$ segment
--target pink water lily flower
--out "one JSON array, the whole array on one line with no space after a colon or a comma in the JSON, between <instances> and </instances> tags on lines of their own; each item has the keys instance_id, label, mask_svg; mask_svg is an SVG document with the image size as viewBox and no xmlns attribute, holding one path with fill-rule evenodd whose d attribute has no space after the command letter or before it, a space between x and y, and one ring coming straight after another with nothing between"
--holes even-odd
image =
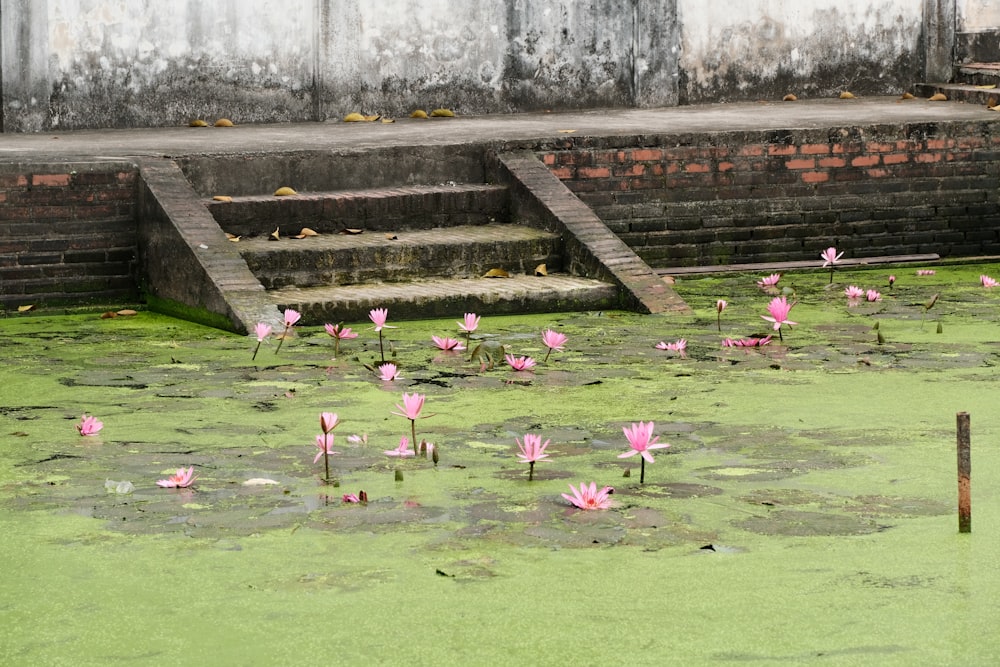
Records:
<instances>
[{"instance_id":1,"label":"pink water lily flower","mask_svg":"<svg viewBox=\"0 0 1000 667\"><path fill-rule=\"evenodd\" d=\"M872 302L878 302L882 300L881 294L877 290L871 289L866 290L866 297L867 301Z\"/></svg>"},{"instance_id":2,"label":"pink water lily flower","mask_svg":"<svg viewBox=\"0 0 1000 667\"><path fill-rule=\"evenodd\" d=\"M935 275L937 271L930 269L925 269L921 270L917 270L916 273L917 276L926 276Z\"/></svg>"},{"instance_id":3,"label":"pink water lily flower","mask_svg":"<svg viewBox=\"0 0 1000 667\"><path fill-rule=\"evenodd\" d=\"M864 290L854 285L851 285L844 289L845 296L849 299L858 299L862 298L865 294Z\"/></svg>"},{"instance_id":4,"label":"pink water lily flower","mask_svg":"<svg viewBox=\"0 0 1000 667\"><path fill-rule=\"evenodd\" d=\"M409 440L404 436L400 439L400 444L396 449L384 451L384 454L391 457L397 457L404 458L410 456L415 456L415 451L409 447Z\"/></svg>"},{"instance_id":5,"label":"pink water lily flower","mask_svg":"<svg viewBox=\"0 0 1000 667\"><path fill-rule=\"evenodd\" d=\"M257 339L257 344L251 359L254 361L262 343L272 332L272 326L263 322L258 322L254 328L254 332Z\"/></svg>"},{"instance_id":6,"label":"pink water lily flower","mask_svg":"<svg viewBox=\"0 0 1000 667\"><path fill-rule=\"evenodd\" d=\"M337 413L323 412L320 417L321 430L325 433L329 433L339 425L340 421Z\"/></svg>"},{"instance_id":7,"label":"pink water lily flower","mask_svg":"<svg viewBox=\"0 0 1000 667\"><path fill-rule=\"evenodd\" d=\"M464 321L460 322L457 322L460 330L465 332L470 333L476 330L480 321L480 317L473 313L464 313Z\"/></svg>"},{"instance_id":8,"label":"pink water lily flower","mask_svg":"<svg viewBox=\"0 0 1000 667\"><path fill-rule=\"evenodd\" d=\"M541 442L541 436L536 434L526 433L523 442L519 439L515 438L520 450L519 461L525 463L529 463L547 458L550 455L543 453L551 441Z\"/></svg>"},{"instance_id":9,"label":"pink water lily flower","mask_svg":"<svg viewBox=\"0 0 1000 667\"><path fill-rule=\"evenodd\" d=\"M378 366L381 380L390 382L401 378L401 375L396 365L392 363L385 363Z\"/></svg>"},{"instance_id":10,"label":"pink water lily flower","mask_svg":"<svg viewBox=\"0 0 1000 667\"><path fill-rule=\"evenodd\" d=\"M567 336L559 332L550 329L543 332L542 337L543 343L548 349L545 357L543 363L547 362L548 357L553 350L563 351L563 347L567 341Z\"/></svg>"},{"instance_id":11,"label":"pink water lily flower","mask_svg":"<svg viewBox=\"0 0 1000 667\"><path fill-rule=\"evenodd\" d=\"M652 436L652 432L654 427L654 422L644 423L640 421L639 423L632 423L630 427L623 427L623 431L630 445L631 450L619 455L618 458L625 458L640 454L644 460L653 463L654 459L648 450L671 447L666 443L657 443L658 436Z\"/></svg>"},{"instance_id":12,"label":"pink water lily flower","mask_svg":"<svg viewBox=\"0 0 1000 667\"><path fill-rule=\"evenodd\" d=\"M194 474L193 466L187 469L181 468L176 471L177 472L166 479L159 480L155 483L162 488L185 488L191 486L198 476Z\"/></svg>"},{"instance_id":13,"label":"pink water lily flower","mask_svg":"<svg viewBox=\"0 0 1000 667\"><path fill-rule=\"evenodd\" d=\"M394 412L392 413L413 420L420 418L420 414L425 400L425 395L421 395L416 393L411 394L403 393L403 407L396 403L396 407L402 412Z\"/></svg>"},{"instance_id":14,"label":"pink water lily flower","mask_svg":"<svg viewBox=\"0 0 1000 667\"><path fill-rule=\"evenodd\" d=\"M988 288L997 287L1000 283L996 280L985 274L980 276L980 282L982 286Z\"/></svg>"},{"instance_id":15,"label":"pink water lily flower","mask_svg":"<svg viewBox=\"0 0 1000 667\"><path fill-rule=\"evenodd\" d=\"M776 286L781 277L781 274L775 273L763 278L757 282L758 286L764 288L768 288Z\"/></svg>"},{"instance_id":16,"label":"pink water lily flower","mask_svg":"<svg viewBox=\"0 0 1000 667\"><path fill-rule=\"evenodd\" d=\"M722 347L758 347L767 345L771 342L772 336L770 335L762 338L756 337L749 337L741 339L736 339L726 338L722 343Z\"/></svg>"},{"instance_id":17,"label":"pink water lily flower","mask_svg":"<svg viewBox=\"0 0 1000 667\"><path fill-rule=\"evenodd\" d=\"M342 502L347 503L359 503L361 502L360 498L356 495L351 493L346 493L348 494L343 494L342 498Z\"/></svg>"},{"instance_id":18,"label":"pink water lily flower","mask_svg":"<svg viewBox=\"0 0 1000 667\"><path fill-rule=\"evenodd\" d=\"M896 280L896 276L894 275L889 275L888 278L888 283L891 291L891 289L893 289L894 284Z\"/></svg>"},{"instance_id":19,"label":"pink water lily flower","mask_svg":"<svg viewBox=\"0 0 1000 667\"><path fill-rule=\"evenodd\" d=\"M432 340L439 349L446 351L462 351L466 349L459 340L448 337L443 338L436 336L432 336Z\"/></svg>"},{"instance_id":20,"label":"pink water lily flower","mask_svg":"<svg viewBox=\"0 0 1000 667\"><path fill-rule=\"evenodd\" d=\"M291 327L295 325L301 318L301 313L292 309L286 309L283 314L284 323L286 327Z\"/></svg>"},{"instance_id":21,"label":"pink water lily flower","mask_svg":"<svg viewBox=\"0 0 1000 667\"><path fill-rule=\"evenodd\" d=\"M339 355L339 346L341 340L352 339L358 337L358 333L353 331L348 327L343 327L339 324L335 325L327 323L324 326L325 331L335 340L335 355Z\"/></svg>"},{"instance_id":22,"label":"pink water lily flower","mask_svg":"<svg viewBox=\"0 0 1000 667\"><path fill-rule=\"evenodd\" d=\"M505 359L514 371L526 371L532 369L536 364L535 360L529 356L515 357L511 354L506 354Z\"/></svg>"},{"instance_id":23,"label":"pink water lily flower","mask_svg":"<svg viewBox=\"0 0 1000 667\"><path fill-rule=\"evenodd\" d=\"M348 442L354 444L358 444L365 445L368 441L368 437L367 433L360 435L354 434L347 437Z\"/></svg>"},{"instance_id":24,"label":"pink water lily flower","mask_svg":"<svg viewBox=\"0 0 1000 667\"><path fill-rule=\"evenodd\" d=\"M333 451L334 441L334 433L324 433L316 436L316 446L319 450L316 454L313 461L314 464L324 457L337 454L337 452Z\"/></svg>"},{"instance_id":25,"label":"pink water lily flower","mask_svg":"<svg viewBox=\"0 0 1000 667\"><path fill-rule=\"evenodd\" d=\"M84 414L76 427L81 436L92 436L97 434L103 427L103 422L99 421L96 417Z\"/></svg>"},{"instance_id":26,"label":"pink water lily flower","mask_svg":"<svg viewBox=\"0 0 1000 667\"><path fill-rule=\"evenodd\" d=\"M773 329L779 331L779 338L782 338L781 333L781 329L782 325L794 326L797 322L790 321L788 317L790 310L795 304L789 304L783 295L782 297L775 297L767 306L770 316L760 316L764 319L773 323Z\"/></svg>"},{"instance_id":27,"label":"pink water lily flower","mask_svg":"<svg viewBox=\"0 0 1000 667\"><path fill-rule=\"evenodd\" d=\"M687 343L686 339L680 339L671 343L667 343L663 341L659 342L655 347L657 349L671 351L680 353L683 356L686 350Z\"/></svg>"},{"instance_id":28,"label":"pink water lily flower","mask_svg":"<svg viewBox=\"0 0 1000 667\"><path fill-rule=\"evenodd\" d=\"M388 314L388 310L385 308L379 308L373 309L369 312L369 317L375 326L375 331L379 332L384 328L394 328L387 325L386 324Z\"/></svg>"},{"instance_id":29,"label":"pink water lily flower","mask_svg":"<svg viewBox=\"0 0 1000 667\"><path fill-rule=\"evenodd\" d=\"M569 485L573 495L562 493L562 497L575 506L580 509L587 510L592 510L607 509L611 507L611 501L609 496L614 493L613 487L606 486L599 490L596 488L596 483L592 482L589 486L585 483L581 483L578 489L571 484Z\"/></svg>"},{"instance_id":30,"label":"pink water lily flower","mask_svg":"<svg viewBox=\"0 0 1000 667\"><path fill-rule=\"evenodd\" d=\"M836 247L829 247L821 253L821 257L824 261L823 268L838 263L844 252L837 253Z\"/></svg>"}]
</instances>

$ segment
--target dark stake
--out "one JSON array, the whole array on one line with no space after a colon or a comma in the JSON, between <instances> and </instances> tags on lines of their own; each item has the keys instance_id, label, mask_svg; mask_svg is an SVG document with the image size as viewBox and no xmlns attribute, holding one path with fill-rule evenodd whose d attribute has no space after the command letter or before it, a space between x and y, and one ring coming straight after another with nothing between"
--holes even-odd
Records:
<instances>
[{"instance_id":1,"label":"dark stake","mask_svg":"<svg viewBox=\"0 0 1000 667\"><path fill-rule=\"evenodd\" d=\"M970 415L965 412L959 412L957 416L957 458L959 498L958 505L959 533L971 533L971 466Z\"/></svg>"}]
</instances>

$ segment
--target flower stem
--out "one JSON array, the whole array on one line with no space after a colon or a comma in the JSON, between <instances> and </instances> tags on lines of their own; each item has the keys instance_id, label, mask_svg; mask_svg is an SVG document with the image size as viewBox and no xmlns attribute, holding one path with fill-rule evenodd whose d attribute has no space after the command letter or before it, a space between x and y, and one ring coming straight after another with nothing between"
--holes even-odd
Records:
<instances>
[{"instance_id":1,"label":"flower stem","mask_svg":"<svg viewBox=\"0 0 1000 667\"><path fill-rule=\"evenodd\" d=\"M411 419L411 437L414 444L414 448L416 449L418 445L415 434L415 419Z\"/></svg>"},{"instance_id":2,"label":"flower stem","mask_svg":"<svg viewBox=\"0 0 1000 667\"><path fill-rule=\"evenodd\" d=\"M645 458L640 458L641 465L640 470L640 484L644 484Z\"/></svg>"},{"instance_id":3,"label":"flower stem","mask_svg":"<svg viewBox=\"0 0 1000 667\"><path fill-rule=\"evenodd\" d=\"M721 313L720 311L717 315L717 328L720 333L721 331Z\"/></svg>"},{"instance_id":4,"label":"flower stem","mask_svg":"<svg viewBox=\"0 0 1000 667\"><path fill-rule=\"evenodd\" d=\"M529 478L528 480L529 482L533 480L534 461L530 461L529 464Z\"/></svg>"},{"instance_id":5,"label":"flower stem","mask_svg":"<svg viewBox=\"0 0 1000 667\"><path fill-rule=\"evenodd\" d=\"M780 327L778 328L779 334L779 341L783 342L782 328Z\"/></svg>"},{"instance_id":6,"label":"flower stem","mask_svg":"<svg viewBox=\"0 0 1000 667\"><path fill-rule=\"evenodd\" d=\"M552 348L548 348L545 358L543 360L543 364L547 362L548 359L550 354L551 354Z\"/></svg>"},{"instance_id":7,"label":"flower stem","mask_svg":"<svg viewBox=\"0 0 1000 667\"><path fill-rule=\"evenodd\" d=\"M338 337L336 338L335 339L335 358L339 356L339 344L340 338Z\"/></svg>"},{"instance_id":8,"label":"flower stem","mask_svg":"<svg viewBox=\"0 0 1000 667\"><path fill-rule=\"evenodd\" d=\"M832 284L833 280L834 273L834 269L832 265L831 264L830 277L830 284Z\"/></svg>"},{"instance_id":9,"label":"flower stem","mask_svg":"<svg viewBox=\"0 0 1000 667\"><path fill-rule=\"evenodd\" d=\"M381 360L384 364L385 360L384 354L383 337L382 332L383 331L379 330L379 334L380 352Z\"/></svg>"},{"instance_id":10,"label":"flower stem","mask_svg":"<svg viewBox=\"0 0 1000 667\"><path fill-rule=\"evenodd\" d=\"M327 447L327 443L324 437L324 456L325 476L325 480L328 485L330 478L329 469L329 453Z\"/></svg>"},{"instance_id":11,"label":"flower stem","mask_svg":"<svg viewBox=\"0 0 1000 667\"><path fill-rule=\"evenodd\" d=\"M252 358L252 362L256 357L261 345L261 341L259 340L258 339L257 345L254 352Z\"/></svg>"},{"instance_id":12,"label":"flower stem","mask_svg":"<svg viewBox=\"0 0 1000 667\"><path fill-rule=\"evenodd\" d=\"M278 344L276 348L275 353L277 355L281 347L283 342L289 331L289 327L286 325L283 333L279 340Z\"/></svg>"}]
</instances>

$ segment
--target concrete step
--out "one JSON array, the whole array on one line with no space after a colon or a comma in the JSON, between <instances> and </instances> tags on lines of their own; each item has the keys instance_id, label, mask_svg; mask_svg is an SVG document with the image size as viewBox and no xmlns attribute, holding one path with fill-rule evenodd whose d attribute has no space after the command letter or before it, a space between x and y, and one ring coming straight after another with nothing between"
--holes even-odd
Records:
<instances>
[{"instance_id":1,"label":"concrete step","mask_svg":"<svg viewBox=\"0 0 1000 667\"><path fill-rule=\"evenodd\" d=\"M300 239L286 238L277 241L263 238L244 239L239 242L239 248L250 269L267 289L295 286L344 285L376 281L397 282L419 277L477 277L493 268L501 268L513 274L533 273L536 266L545 263L549 271L558 272L562 267L561 249L562 242L558 235L522 225L492 223L484 225L464 226L395 232L367 232L360 234L328 234Z\"/></svg>"},{"instance_id":2,"label":"concrete step","mask_svg":"<svg viewBox=\"0 0 1000 667\"><path fill-rule=\"evenodd\" d=\"M919 83L914 86L914 94L919 97L929 98L937 93L942 93L947 96L949 101L963 102L979 106L994 106L1000 102L1000 88L994 88L988 89L965 83Z\"/></svg>"},{"instance_id":3,"label":"concrete step","mask_svg":"<svg viewBox=\"0 0 1000 667\"><path fill-rule=\"evenodd\" d=\"M996 62L971 62L960 64L955 66L955 82L959 83L977 85L995 85L1000 84L1000 63Z\"/></svg>"},{"instance_id":4,"label":"concrete step","mask_svg":"<svg viewBox=\"0 0 1000 667\"><path fill-rule=\"evenodd\" d=\"M390 320L434 318L460 318L464 312L480 312L494 314L513 314L615 309L620 307L617 287L609 283L561 274L542 277L519 275L508 278L442 278L419 280L403 283L377 283L347 286L300 288L290 287L267 292L270 299L280 309L292 308L302 313L302 324L319 325L326 323L366 321L372 308L388 308Z\"/></svg>"},{"instance_id":5,"label":"concrete step","mask_svg":"<svg viewBox=\"0 0 1000 667\"><path fill-rule=\"evenodd\" d=\"M296 195L279 197L270 194L234 197L229 201L204 200L206 205L224 232L240 236L268 236L278 228L283 236L296 234L305 226L321 233L337 233L347 228L371 231L397 231L507 221L509 217L509 194L506 187L480 183L447 183L439 185L419 185L370 189L315 192L301 192Z\"/></svg>"}]
</instances>

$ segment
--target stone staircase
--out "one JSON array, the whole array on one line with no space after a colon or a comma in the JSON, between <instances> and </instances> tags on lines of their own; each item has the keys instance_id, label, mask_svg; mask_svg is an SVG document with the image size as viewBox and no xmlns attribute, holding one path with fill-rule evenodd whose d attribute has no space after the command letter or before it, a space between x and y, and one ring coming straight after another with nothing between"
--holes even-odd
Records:
<instances>
[{"instance_id":1,"label":"stone staircase","mask_svg":"<svg viewBox=\"0 0 1000 667\"><path fill-rule=\"evenodd\" d=\"M619 290L615 284L563 274L563 240L559 234L513 220L508 187L498 185L448 182L443 184L299 193L291 196L253 195L232 197L231 201L205 200L207 207L224 232L241 238L235 244L253 274L265 288L268 299L279 309L293 308L303 314L303 324L365 320L371 308L388 307L394 320L461 316L462 312L518 313L619 308ZM483 278L491 269L502 269L511 277ZM305 227L318 234L295 239ZM548 275L535 275L538 265L545 264Z\"/></svg>"},{"instance_id":2,"label":"stone staircase","mask_svg":"<svg viewBox=\"0 0 1000 667\"><path fill-rule=\"evenodd\" d=\"M1000 62L970 62L955 65L954 70L953 81L948 83L920 83L915 86L915 94L920 97L930 97L939 92L945 94L950 100L985 106L997 106L1000 102Z\"/></svg>"}]
</instances>

